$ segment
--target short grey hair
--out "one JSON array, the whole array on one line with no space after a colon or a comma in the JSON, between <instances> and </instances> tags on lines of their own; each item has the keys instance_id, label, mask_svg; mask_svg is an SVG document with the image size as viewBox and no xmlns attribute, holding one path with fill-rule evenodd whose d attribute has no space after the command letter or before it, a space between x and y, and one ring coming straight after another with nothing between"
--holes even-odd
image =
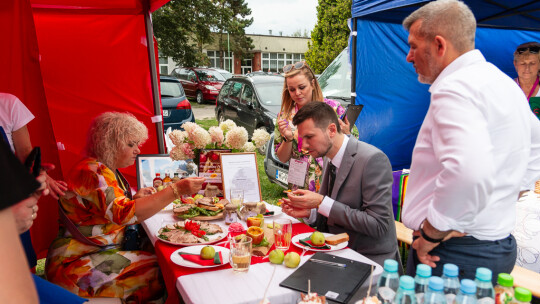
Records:
<instances>
[{"instance_id":1,"label":"short grey hair","mask_svg":"<svg viewBox=\"0 0 540 304\"><path fill-rule=\"evenodd\" d=\"M148 131L145 125L141 122L133 115L129 113L109 112L105 112L96 117L92 122L88 131L86 147L86 155L95 158L110 168L114 168L115 164L116 156L122 146L130 141L136 142L140 145L148 139Z\"/></svg>"},{"instance_id":2,"label":"short grey hair","mask_svg":"<svg viewBox=\"0 0 540 304\"><path fill-rule=\"evenodd\" d=\"M412 24L419 20L423 20L419 30L419 35L428 39L433 39L435 36L440 35L451 43L458 52L463 53L474 49L475 45L476 20L473 13L467 5L461 1L455 0L437 0L427 4L410 14L403 22L404 27L408 32Z\"/></svg>"}]
</instances>

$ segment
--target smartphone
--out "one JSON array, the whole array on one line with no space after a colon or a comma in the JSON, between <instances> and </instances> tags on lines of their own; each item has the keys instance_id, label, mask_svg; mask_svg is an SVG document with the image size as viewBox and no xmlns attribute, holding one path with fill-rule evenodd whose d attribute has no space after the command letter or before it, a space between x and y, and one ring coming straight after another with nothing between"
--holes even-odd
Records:
<instances>
[{"instance_id":1,"label":"smartphone","mask_svg":"<svg viewBox=\"0 0 540 304\"><path fill-rule=\"evenodd\" d=\"M25 161L24 164L26 167L32 174L35 177L39 176L39 175L41 171L41 156L40 147L34 147L33 149L28 156Z\"/></svg>"},{"instance_id":2,"label":"smartphone","mask_svg":"<svg viewBox=\"0 0 540 304\"><path fill-rule=\"evenodd\" d=\"M349 104L351 105L348 105L346 110L344 114L339 118L343 121L346 116L350 124L351 130L354 125L363 108L363 105L355 105Z\"/></svg>"}]
</instances>

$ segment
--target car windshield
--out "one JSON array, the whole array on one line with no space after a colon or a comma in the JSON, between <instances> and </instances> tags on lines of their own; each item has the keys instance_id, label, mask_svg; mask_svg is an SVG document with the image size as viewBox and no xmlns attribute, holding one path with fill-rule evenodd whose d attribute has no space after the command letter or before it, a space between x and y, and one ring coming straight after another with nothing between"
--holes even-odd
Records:
<instances>
[{"instance_id":1,"label":"car windshield","mask_svg":"<svg viewBox=\"0 0 540 304\"><path fill-rule=\"evenodd\" d=\"M257 91L261 99L260 100L263 105L272 106L280 106L281 104L282 93L283 87L283 83L275 82L277 83L264 83L255 85Z\"/></svg>"},{"instance_id":2,"label":"car windshield","mask_svg":"<svg viewBox=\"0 0 540 304\"><path fill-rule=\"evenodd\" d=\"M206 81L215 82L220 81L224 82L226 80L224 76L219 73L219 72L211 70L198 70L200 71L196 71L198 77L200 81Z\"/></svg>"},{"instance_id":3,"label":"car windshield","mask_svg":"<svg viewBox=\"0 0 540 304\"><path fill-rule=\"evenodd\" d=\"M183 89L183 88L180 83L175 82L171 82L164 81L160 82L161 90L161 96L164 97L179 97L185 95Z\"/></svg>"},{"instance_id":4,"label":"car windshield","mask_svg":"<svg viewBox=\"0 0 540 304\"><path fill-rule=\"evenodd\" d=\"M351 73L348 60L348 48L347 48L341 52L323 72L318 79L320 85L324 96L330 98L343 98L347 99L350 98L351 90Z\"/></svg>"}]
</instances>

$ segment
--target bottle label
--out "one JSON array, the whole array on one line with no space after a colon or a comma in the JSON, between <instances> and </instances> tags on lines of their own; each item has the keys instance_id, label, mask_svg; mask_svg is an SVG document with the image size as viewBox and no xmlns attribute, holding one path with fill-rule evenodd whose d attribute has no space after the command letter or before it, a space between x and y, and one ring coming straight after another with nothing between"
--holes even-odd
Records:
<instances>
[{"instance_id":1,"label":"bottle label","mask_svg":"<svg viewBox=\"0 0 540 304\"><path fill-rule=\"evenodd\" d=\"M446 299L447 303L448 304L453 304L456 297L456 295L451 293L447 294L445 294Z\"/></svg>"},{"instance_id":2,"label":"bottle label","mask_svg":"<svg viewBox=\"0 0 540 304\"><path fill-rule=\"evenodd\" d=\"M385 304L388 303L392 303L394 299L396 292L392 289L390 287L382 286L380 287L379 287L377 292L377 296L381 302Z\"/></svg>"},{"instance_id":3,"label":"bottle label","mask_svg":"<svg viewBox=\"0 0 540 304\"><path fill-rule=\"evenodd\" d=\"M480 298L477 300L477 304L494 304L495 302L493 298L487 297L482 297L484 298Z\"/></svg>"}]
</instances>

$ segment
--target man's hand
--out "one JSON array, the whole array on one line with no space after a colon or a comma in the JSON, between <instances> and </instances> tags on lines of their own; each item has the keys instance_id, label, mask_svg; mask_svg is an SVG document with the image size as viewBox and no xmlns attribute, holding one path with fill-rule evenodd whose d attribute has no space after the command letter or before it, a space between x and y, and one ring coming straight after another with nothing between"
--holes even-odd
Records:
<instances>
[{"instance_id":1,"label":"man's hand","mask_svg":"<svg viewBox=\"0 0 540 304\"><path fill-rule=\"evenodd\" d=\"M427 241L421 237L413 241L412 246L416 251L416 253L420 262L433 268L437 267L435 263L439 261L441 257L429 255L429 252L439 245L439 243L432 243Z\"/></svg>"},{"instance_id":2,"label":"man's hand","mask_svg":"<svg viewBox=\"0 0 540 304\"><path fill-rule=\"evenodd\" d=\"M338 118L340 126L342 133L347 135L350 134L351 134L350 129L350 124L346 116L345 116L343 120L342 120Z\"/></svg>"},{"instance_id":3,"label":"man's hand","mask_svg":"<svg viewBox=\"0 0 540 304\"><path fill-rule=\"evenodd\" d=\"M292 217L299 218L309 218L311 213L311 209L303 209L295 208L290 205L290 200L288 199L283 199L283 203L281 206L284 213Z\"/></svg>"},{"instance_id":4,"label":"man's hand","mask_svg":"<svg viewBox=\"0 0 540 304\"><path fill-rule=\"evenodd\" d=\"M146 188L141 188L133 197L133 199L139 199L139 198L151 195L157 192L155 188L153 187L144 187Z\"/></svg>"},{"instance_id":5,"label":"man's hand","mask_svg":"<svg viewBox=\"0 0 540 304\"><path fill-rule=\"evenodd\" d=\"M37 217L38 206L37 205L39 198L43 195L47 195L49 191L45 182L47 174L43 170L36 179L40 184L41 184L39 188L26 199L18 203L12 207L12 211L15 219L18 233L20 234L28 230L32 226L33 222Z\"/></svg>"},{"instance_id":6,"label":"man's hand","mask_svg":"<svg viewBox=\"0 0 540 304\"><path fill-rule=\"evenodd\" d=\"M65 195L65 191L67 191L68 190L67 183L63 181L59 181L55 180L49 176L46 172L54 169L56 167L52 164L48 164L44 163L43 165L42 163L42 172L45 172L46 177L46 181L47 187L49 190L50 195L55 199L58 200L60 196L61 196Z\"/></svg>"},{"instance_id":7,"label":"man's hand","mask_svg":"<svg viewBox=\"0 0 540 304\"><path fill-rule=\"evenodd\" d=\"M183 179L182 179L175 184L181 195L191 195L198 192L202 188L202 184L205 182L206 178L202 177L191 177Z\"/></svg>"},{"instance_id":8,"label":"man's hand","mask_svg":"<svg viewBox=\"0 0 540 304\"><path fill-rule=\"evenodd\" d=\"M289 204L292 208L299 209L310 209L317 208L320 204L324 198L324 196L315 192L307 190L298 189L292 192L287 193L288 197Z\"/></svg>"}]
</instances>

